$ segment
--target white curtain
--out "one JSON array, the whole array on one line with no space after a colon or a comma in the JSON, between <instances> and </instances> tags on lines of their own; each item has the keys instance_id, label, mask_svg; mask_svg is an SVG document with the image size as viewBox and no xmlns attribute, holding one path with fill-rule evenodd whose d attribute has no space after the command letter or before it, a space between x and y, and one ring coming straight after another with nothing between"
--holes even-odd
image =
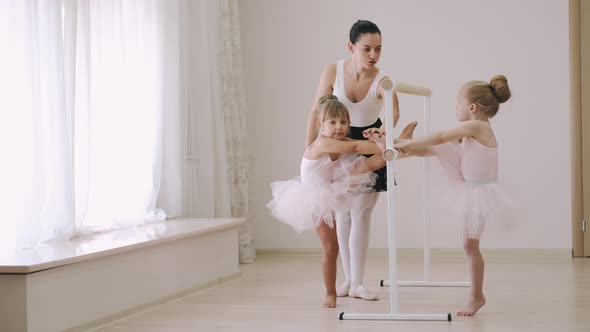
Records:
<instances>
[{"instance_id":1,"label":"white curtain","mask_svg":"<svg viewBox=\"0 0 590 332\"><path fill-rule=\"evenodd\" d=\"M100 1L80 0L67 3L78 6L70 19L76 22L65 26L75 26L76 38L71 48L75 53L75 95L73 104L76 208L76 224L79 232L87 233L142 224L146 221L160 221L166 218L164 211L156 208L161 178L163 144L164 90L163 72L164 54L160 31L164 21L159 5L163 1L137 0L114 0Z\"/></svg>"},{"instance_id":2,"label":"white curtain","mask_svg":"<svg viewBox=\"0 0 590 332\"><path fill-rule=\"evenodd\" d=\"M248 207L248 176L247 172L248 158L246 135L244 84L240 39L238 2L234 0L196 0L188 2L186 10L187 34L181 43L184 56L188 59L188 71L184 78L188 87L189 106L183 116L185 125L182 130L187 134L184 140L186 159L184 166L184 211L187 216L200 217L235 217L246 218L247 222L239 230L240 263L248 263L255 260L255 251Z\"/></svg>"},{"instance_id":3,"label":"white curtain","mask_svg":"<svg viewBox=\"0 0 590 332\"><path fill-rule=\"evenodd\" d=\"M183 176L184 172L182 154L184 145L182 132L183 116L188 108L187 87L186 77L187 59L181 50L183 46L182 42L186 35L186 15L185 6L187 0L168 0L159 3L159 10L162 16L162 23L160 31L160 37L162 48L162 56L161 61L164 72L162 77L164 98L163 129L162 166L160 189L157 206L166 211L168 217L175 217L184 216L183 211Z\"/></svg>"},{"instance_id":4,"label":"white curtain","mask_svg":"<svg viewBox=\"0 0 590 332\"><path fill-rule=\"evenodd\" d=\"M61 18L61 2L57 0L2 0L0 4L0 44L2 48L0 55L0 151L2 158L0 165L0 250L34 245L40 241L69 238L74 230L72 154L70 150L66 114Z\"/></svg>"},{"instance_id":5,"label":"white curtain","mask_svg":"<svg viewBox=\"0 0 590 332\"><path fill-rule=\"evenodd\" d=\"M188 89L188 107L183 115L183 135L185 160L184 185L184 214L189 217L230 217L230 203L227 173L228 166L223 121L223 115L220 109L219 92L218 49L216 36L218 17L217 0L194 0L186 2L186 34L184 39L181 43L183 55L187 60L187 73L185 78Z\"/></svg>"},{"instance_id":6,"label":"white curtain","mask_svg":"<svg viewBox=\"0 0 590 332\"><path fill-rule=\"evenodd\" d=\"M237 0L186 0L1 0L0 5L0 44L5 48L0 54L0 151L4 154L0 172L0 202L3 211L0 226L0 248L27 247L46 240L70 238L75 233L88 233L138 225L172 216L195 217L245 217L249 221L240 229L240 262L252 262L255 257L248 208L248 187L245 108Z\"/></svg>"},{"instance_id":7,"label":"white curtain","mask_svg":"<svg viewBox=\"0 0 590 332\"><path fill-rule=\"evenodd\" d=\"M169 39L178 41L178 7L165 0L111 0L101 1L79 0L1 0L0 5L0 116L0 150L3 155L0 171L0 206L2 210L0 225L0 249L31 247L43 241L68 239L77 232L85 233L132 226L165 219L167 215L156 205L170 208L172 215L180 215L181 209L180 139L175 136L179 126L178 57L174 58L166 47ZM166 185L166 198L158 202L161 183ZM163 156L171 157L169 162L163 163Z\"/></svg>"}]
</instances>

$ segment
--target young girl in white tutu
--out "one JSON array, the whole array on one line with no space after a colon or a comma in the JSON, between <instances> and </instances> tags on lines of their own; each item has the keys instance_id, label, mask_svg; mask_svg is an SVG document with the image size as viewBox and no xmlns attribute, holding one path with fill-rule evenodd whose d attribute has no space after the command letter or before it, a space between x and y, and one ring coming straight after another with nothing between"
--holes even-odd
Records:
<instances>
[{"instance_id":1,"label":"young girl in white tutu","mask_svg":"<svg viewBox=\"0 0 590 332\"><path fill-rule=\"evenodd\" d=\"M350 121L348 110L334 95L328 95L320 98L318 120L319 136L305 151L301 163L301 176L285 181L271 182L273 200L267 205L271 212L272 216L293 227L295 231L300 232L311 229L315 229L320 239L322 247L322 267L326 292L324 307L334 308L336 304L336 269L338 253L338 243L334 220L334 212L350 210L354 196L372 191L376 176L372 171L385 167L385 162L381 156L381 150L376 144L368 140L353 140L347 137ZM401 137L411 137L415 122L405 129ZM373 154L373 156L366 158L358 154Z\"/></svg>"},{"instance_id":2,"label":"young girl in white tutu","mask_svg":"<svg viewBox=\"0 0 590 332\"><path fill-rule=\"evenodd\" d=\"M481 81L470 81L461 88L457 96L456 116L460 123L456 128L431 134L427 136L408 140L395 140L394 148L403 153L421 156L435 155L453 184L447 196L453 199L446 207L462 219L464 224L464 249L468 258L472 286L466 309L458 312L458 316L473 316L485 303L483 288L484 260L479 249L480 237L485 227L510 227L511 218L506 218L506 212L512 204L498 184L498 151L496 138L490 124L489 119L495 116L499 108L499 104L507 101L511 96L506 77L501 74L493 77L489 83ZM370 129L363 134L370 134L372 139L384 150L385 143L378 130Z\"/></svg>"}]
</instances>

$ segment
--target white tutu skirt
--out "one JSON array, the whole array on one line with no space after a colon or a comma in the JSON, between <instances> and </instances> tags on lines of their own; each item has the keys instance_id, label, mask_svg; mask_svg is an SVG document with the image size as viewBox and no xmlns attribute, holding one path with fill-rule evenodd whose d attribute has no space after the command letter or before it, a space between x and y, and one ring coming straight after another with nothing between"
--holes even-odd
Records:
<instances>
[{"instance_id":1,"label":"white tutu skirt","mask_svg":"<svg viewBox=\"0 0 590 332\"><path fill-rule=\"evenodd\" d=\"M284 181L271 182L272 199L267 205L273 217L290 226L298 233L308 230L317 228L322 222L327 224L330 228L334 228L334 213L350 211L353 197L360 194L364 194L374 191L373 187L376 180L376 175L365 168L364 163L365 157L354 155L343 155L333 172L331 182L316 174L305 174L305 180L299 177Z\"/></svg>"}]
</instances>

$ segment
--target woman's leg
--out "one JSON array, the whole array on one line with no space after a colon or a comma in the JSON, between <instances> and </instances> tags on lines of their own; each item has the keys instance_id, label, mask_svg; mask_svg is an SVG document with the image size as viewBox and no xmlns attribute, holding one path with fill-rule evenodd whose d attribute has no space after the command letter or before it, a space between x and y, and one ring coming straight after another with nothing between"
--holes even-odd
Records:
<instances>
[{"instance_id":1,"label":"woman's leg","mask_svg":"<svg viewBox=\"0 0 590 332\"><path fill-rule=\"evenodd\" d=\"M349 243L351 227L351 216L349 211L345 213L336 213L337 237L338 243L341 262L345 279L344 283L339 286L337 290L337 296L341 297L348 296L350 285L351 278L350 267L350 256Z\"/></svg>"},{"instance_id":2,"label":"woman's leg","mask_svg":"<svg viewBox=\"0 0 590 332\"><path fill-rule=\"evenodd\" d=\"M351 225L349 249L350 251L350 271L351 275L349 296L360 298L366 300L378 300L377 294L368 290L364 285L364 272L369 242L371 215L378 198L379 193L371 193L358 196L353 203L351 211Z\"/></svg>"},{"instance_id":3,"label":"woman's leg","mask_svg":"<svg viewBox=\"0 0 590 332\"><path fill-rule=\"evenodd\" d=\"M340 248L340 254L346 280L342 286L338 288L338 296L344 296L348 293L349 296L360 298L367 300L377 300L378 298L376 294L370 291L363 285L364 281L364 271L367 252L369 246L370 226L370 220L372 212L378 198L378 193L374 193L360 195L354 198L350 213L342 214L337 214L338 232L338 240ZM366 159L361 163L357 163L351 173L351 175L361 174L380 169L385 166L386 162L379 153ZM400 134L400 138L412 138L413 132L417 125L417 122L412 122L405 127ZM384 149L385 135L380 138L375 137L375 142L381 143L380 147Z\"/></svg>"},{"instance_id":4,"label":"woman's leg","mask_svg":"<svg viewBox=\"0 0 590 332\"><path fill-rule=\"evenodd\" d=\"M336 305L336 291L335 287L337 267L338 248L338 244L336 232L336 229L331 228L323 222L322 222L316 231L320 239L322 246L322 269L326 292L325 300L323 306L327 308L334 308Z\"/></svg>"},{"instance_id":5,"label":"woman's leg","mask_svg":"<svg viewBox=\"0 0 590 332\"><path fill-rule=\"evenodd\" d=\"M485 298L483 292L484 260L479 248L479 240L466 238L464 241L464 249L467 255L471 281L470 297L467 304L467 308L457 313L460 316L473 316L485 303Z\"/></svg>"}]
</instances>

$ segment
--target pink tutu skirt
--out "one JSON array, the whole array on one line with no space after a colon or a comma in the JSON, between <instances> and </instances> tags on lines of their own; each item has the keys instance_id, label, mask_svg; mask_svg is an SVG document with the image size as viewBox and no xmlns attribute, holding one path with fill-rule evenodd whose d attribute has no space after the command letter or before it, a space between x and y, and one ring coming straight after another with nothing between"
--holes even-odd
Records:
<instances>
[{"instance_id":1,"label":"pink tutu skirt","mask_svg":"<svg viewBox=\"0 0 590 332\"><path fill-rule=\"evenodd\" d=\"M330 228L334 228L334 213L350 211L353 197L357 195L374 191L373 186L376 180L376 176L373 172L369 172L364 165L365 157L354 155L341 155L329 181L318 174L311 173L303 174L306 180L302 181L302 176L284 181L271 182L272 199L267 205L273 217L290 226L298 233L308 230L317 228L322 222L326 223Z\"/></svg>"},{"instance_id":2,"label":"pink tutu skirt","mask_svg":"<svg viewBox=\"0 0 590 332\"><path fill-rule=\"evenodd\" d=\"M486 149L479 145L471 145L466 147L456 142L451 142L434 147L434 153L449 180L440 182L433 180L438 190L434 193L437 201L434 206L435 212L451 218L451 223L455 223L463 229L464 238L480 240L483 231L500 234L512 231L516 220L513 197L506 193L506 184L500 184L497 180L487 181L472 181L464 179L466 173L465 164L474 165L467 162L471 155L466 154L465 149ZM486 171L484 176L490 179L497 178L497 168L485 165L477 165ZM441 182L445 182L444 186Z\"/></svg>"},{"instance_id":3,"label":"pink tutu skirt","mask_svg":"<svg viewBox=\"0 0 590 332\"><path fill-rule=\"evenodd\" d=\"M501 185L497 183L480 183L466 181L468 182L454 182L448 185L438 204L437 210L442 210L443 213L452 218L452 222L458 222L463 231L464 238L480 240L483 231L499 234L507 233L513 230L515 219L514 208L512 200Z\"/></svg>"}]
</instances>

